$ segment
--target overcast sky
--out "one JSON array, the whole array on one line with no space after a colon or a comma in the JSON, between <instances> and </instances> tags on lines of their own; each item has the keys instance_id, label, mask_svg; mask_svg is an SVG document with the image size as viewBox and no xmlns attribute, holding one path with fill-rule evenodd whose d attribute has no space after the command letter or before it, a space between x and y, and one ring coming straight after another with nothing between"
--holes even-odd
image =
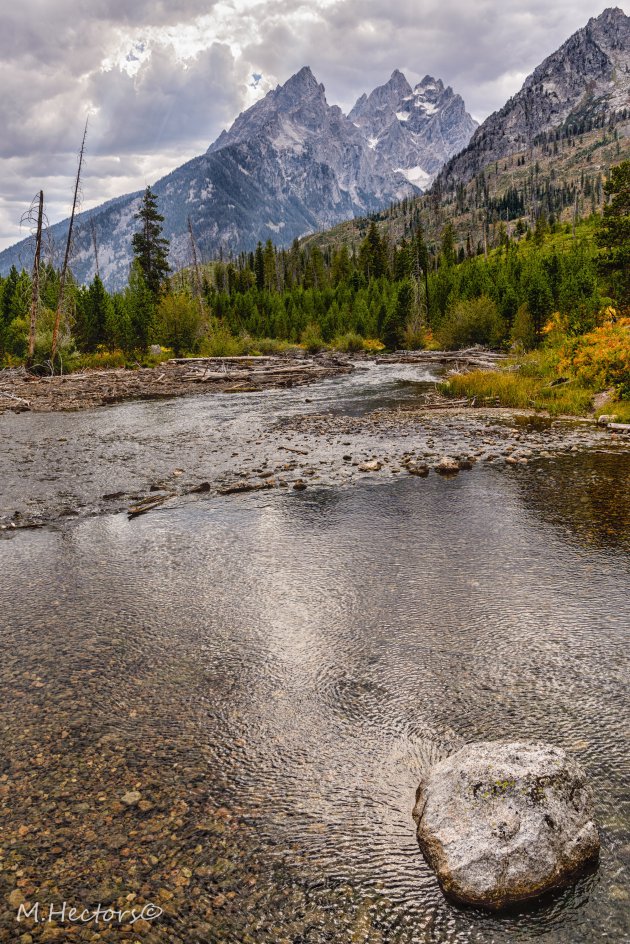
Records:
<instances>
[{"instance_id":1,"label":"overcast sky","mask_svg":"<svg viewBox=\"0 0 630 944\"><path fill-rule=\"evenodd\" d=\"M577 29L605 8L590 0L414 0L50 0L4 0L0 44L0 249L29 234L19 226L20 217L39 188L44 188L50 222L68 216L78 149L86 116L90 115L82 204L85 210L117 195L143 187L205 149L242 109L307 63L326 88L328 101L348 110L360 94L386 81L394 68L400 68L413 83L429 72L462 94L472 115L480 121L518 90L528 73Z\"/></svg>"}]
</instances>

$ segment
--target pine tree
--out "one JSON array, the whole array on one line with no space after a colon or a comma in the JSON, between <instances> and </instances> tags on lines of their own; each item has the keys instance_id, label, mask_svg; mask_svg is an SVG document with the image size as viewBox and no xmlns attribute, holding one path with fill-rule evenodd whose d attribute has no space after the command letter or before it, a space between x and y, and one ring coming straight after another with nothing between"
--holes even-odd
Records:
<instances>
[{"instance_id":1,"label":"pine tree","mask_svg":"<svg viewBox=\"0 0 630 944\"><path fill-rule=\"evenodd\" d=\"M129 350L139 349L146 350L152 332L155 312L155 297L147 283L139 260L133 260L129 281L124 293L124 298L126 313L126 336L127 346Z\"/></svg>"},{"instance_id":2,"label":"pine tree","mask_svg":"<svg viewBox=\"0 0 630 944\"><path fill-rule=\"evenodd\" d=\"M413 310L414 298L414 292L413 285L408 279L400 284L395 303L388 316L384 326L383 341L388 349L394 350L401 349L405 341L405 332Z\"/></svg>"},{"instance_id":3,"label":"pine tree","mask_svg":"<svg viewBox=\"0 0 630 944\"><path fill-rule=\"evenodd\" d=\"M254 269L256 277L256 286L260 292L264 289L265 279L265 268L263 247L261 242L259 241L256 248L254 259Z\"/></svg>"},{"instance_id":4,"label":"pine tree","mask_svg":"<svg viewBox=\"0 0 630 944\"><path fill-rule=\"evenodd\" d=\"M597 235L597 242L603 250L599 263L601 272L610 277L619 305L623 308L630 306L630 161L625 161L612 169L604 187L605 193L613 199L604 209L601 227Z\"/></svg>"},{"instance_id":5,"label":"pine tree","mask_svg":"<svg viewBox=\"0 0 630 944\"><path fill-rule=\"evenodd\" d=\"M165 218L158 213L157 202L157 197L147 185L139 210L135 215L135 219L141 223L141 230L134 235L132 241L133 251L142 271L145 283L154 296L158 295L170 270L168 262L169 240L162 236L162 224Z\"/></svg>"},{"instance_id":6,"label":"pine tree","mask_svg":"<svg viewBox=\"0 0 630 944\"><path fill-rule=\"evenodd\" d=\"M387 256L386 247L377 230L376 224L372 221L369 228L368 233L360 248L359 257L360 264L367 279L375 278L379 278L386 274L387 266Z\"/></svg>"},{"instance_id":7,"label":"pine tree","mask_svg":"<svg viewBox=\"0 0 630 944\"><path fill-rule=\"evenodd\" d=\"M454 265L456 261L455 238L455 232L452 223L447 223L442 232L441 241L442 259L445 265L450 267Z\"/></svg>"}]
</instances>

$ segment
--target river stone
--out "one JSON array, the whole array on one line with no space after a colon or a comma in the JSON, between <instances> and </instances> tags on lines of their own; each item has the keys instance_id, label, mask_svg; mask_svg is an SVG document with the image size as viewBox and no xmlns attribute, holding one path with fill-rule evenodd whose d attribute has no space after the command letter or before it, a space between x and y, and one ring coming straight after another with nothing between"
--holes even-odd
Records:
<instances>
[{"instance_id":1,"label":"river stone","mask_svg":"<svg viewBox=\"0 0 630 944\"><path fill-rule=\"evenodd\" d=\"M617 414L601 414L598 418L597 423L604 426L609 424L617 422L619 418Z\"/></svg>"},{"instance_id":2,"label":"river stone","mask_svg":"<svg viewBox=\"0 0 630 944\"><path fill-rule=\"evenodd\" d=\"M443 456L434 467L437 472L443 475L454 475L459 471L460 467L459 462L455 459L447 456Z\"/></svg>"},{"instance_id":3,"label":"river stone","mask_svg":"<svg viewBox=\"0 0 630 944\"><path fill-rule=\"evenodd\" d=\"M593 818L592 796L581 767L560 748L540 743L483 742L467 746L430 768L418 789L414 811L419 845L429 865L436 873L444 894L457 902L498 910L564 886L599 856L599 834Z\"/></svg>"}]
</instances>

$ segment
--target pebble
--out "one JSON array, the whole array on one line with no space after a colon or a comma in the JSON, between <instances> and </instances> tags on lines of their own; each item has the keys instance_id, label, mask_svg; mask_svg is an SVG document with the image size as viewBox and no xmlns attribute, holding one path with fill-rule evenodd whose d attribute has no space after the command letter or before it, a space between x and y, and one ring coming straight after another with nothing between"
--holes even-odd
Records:
<instances>
[{"instance_id":1,"label":"pebble","mask_svg":"<svg viewBox=\"0 0 630 944\"><path fill-rule=\"evenodd\" d=\"M459 462L453 458L448 456L443 456L434 467L435 471L443 475L456 474L460 468Z\"/></svg>"},{"instance_id":2,"label":"pebble","mask_svg":"<svg viewBox=\"0 0 630 944\"><path fill-rule=\"evenodd\" d=\"M127 806L130 807L134 806L142 800L142 796L140 792L136 791L130 791L121 796L121 802Z\"/></svg>"}]
</instances>

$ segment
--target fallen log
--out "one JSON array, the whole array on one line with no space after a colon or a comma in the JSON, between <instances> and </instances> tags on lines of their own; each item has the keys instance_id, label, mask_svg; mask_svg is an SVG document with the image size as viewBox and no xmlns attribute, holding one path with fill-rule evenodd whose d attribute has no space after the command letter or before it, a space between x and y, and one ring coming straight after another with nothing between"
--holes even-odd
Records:
<instances>
[{"instance_id":1,"label":"fallen log","mask_svg":"<svg viewBox=\"0 0 630 944\"><path fill-rule=\"evenodd\" d=\"M23 398L13 394L8 393L0 392L0 396L25 405L30 409L30 402Z\"/></svg>"},{"instance_id":2,"label":"fallen log","mask_svg":"<svg viewBox=\"0 0 630 944\"><path fill-rule=\"evenodd\" d=\"M219 488L218 493L222 495L238 494L269 489L274 487L274 483L269 481L265 481L257 483L238 482Z\"/></svg>"},{"instance_id":3,"label":"fallen log","mask_svg":"<svg viewBox=\"0 0 630 944\"><path fill-rule=\"evenodd\" d=\"M173 493L170 493L156 497L152 496L142 500L135 505L130 507L127 512L129 519L137 517L161 505L170 498L174 497Z\"/></svg>"},{"instance_id":4,"label":"fallen log","mask_svg":"<svg viewBox=\"0 0 630 944\"><path fill-rule=\"evenodd\" d=\"M279 446L277 449L290 452L305 456L309 454L308 450L303 450L292 447L284 446Z\"/></svg>"}]
</instances>

